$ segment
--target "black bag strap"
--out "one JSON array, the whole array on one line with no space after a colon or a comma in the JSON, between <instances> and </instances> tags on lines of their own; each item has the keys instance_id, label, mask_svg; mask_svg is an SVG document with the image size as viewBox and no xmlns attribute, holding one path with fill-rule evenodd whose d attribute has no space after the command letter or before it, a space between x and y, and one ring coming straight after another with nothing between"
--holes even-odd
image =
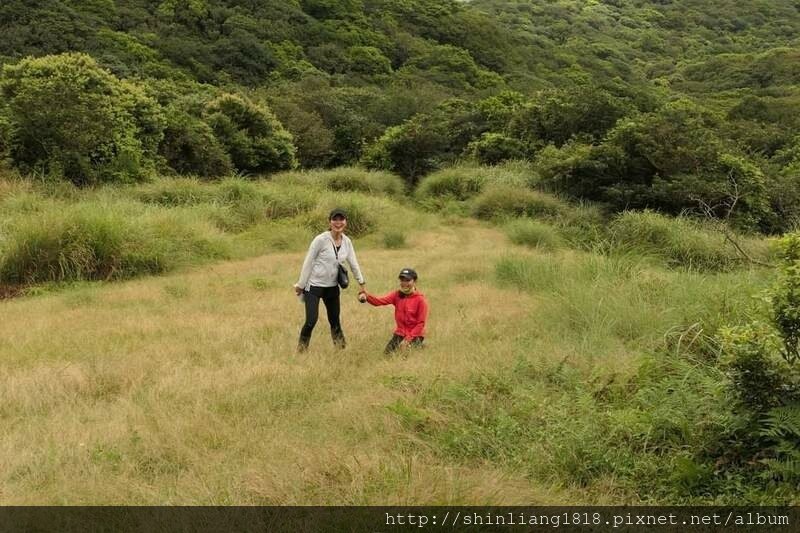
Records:
<instances>
[{"instance_id":1,"label":"black bag strap","mask_svg":"<svg viewBox=\"0 0 800 533\"><path fill-rule=\"evenodd\" d=\"M331 238L332 247L333 247L335 255L338 264L338 250L333 239ZM344 239L342 239L342 244L344 243Z\"/></svg>"}]
</instances>

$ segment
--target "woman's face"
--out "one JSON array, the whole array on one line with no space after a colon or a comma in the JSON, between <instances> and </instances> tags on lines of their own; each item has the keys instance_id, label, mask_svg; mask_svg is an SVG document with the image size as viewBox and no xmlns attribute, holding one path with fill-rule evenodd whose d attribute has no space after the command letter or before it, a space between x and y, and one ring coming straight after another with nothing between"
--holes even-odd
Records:
<instances>
[{"instance_id":1,"label":"woman's face","mask_svg":"<svg viewBox=\"0 0 800 533\"><path fill-rule=\"evenodd\" d=\"M331 229L339 232L344 231L347 225L346 218L340 215L336 215L329 221Z\"/></svg>"}]
</instances>

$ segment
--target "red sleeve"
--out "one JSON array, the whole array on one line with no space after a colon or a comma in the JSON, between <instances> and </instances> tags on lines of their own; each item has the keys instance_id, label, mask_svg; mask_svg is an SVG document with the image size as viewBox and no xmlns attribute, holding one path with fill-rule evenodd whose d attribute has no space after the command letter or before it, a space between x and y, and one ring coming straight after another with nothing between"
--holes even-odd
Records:
<instances>
[{"instance_id":1,"label":"red sleeve","mask_svg":"<svg viewBox=\"0 0 800 533\"><path fill-rule=\"evenodd\" d=\"M422 336L424 332L428 314L428 305L425 298L421 296L417 312L418 314L418 321L405 339L411 341L414 337L418 337Z\"/></svg>"},{"instance_id":2,"label":"red sleeve","mask_svg":"<svg viewBox=\"0 0 800 533\"><path fill-rule=\"evenodd\" d=\"M397 291L393 291L382 297L377 297L367 293L367 302L374 306L380 306L392 304L396 304L397 295Z\"/></svg>"}]
</instances>

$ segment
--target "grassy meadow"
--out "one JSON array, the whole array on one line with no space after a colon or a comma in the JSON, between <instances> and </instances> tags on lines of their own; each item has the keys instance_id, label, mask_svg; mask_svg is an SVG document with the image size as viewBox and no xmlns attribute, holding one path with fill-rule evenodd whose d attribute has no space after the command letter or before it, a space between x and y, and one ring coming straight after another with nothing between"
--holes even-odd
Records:
<instances>
[{"instance_id":1,"label":"grassy meadow","mask_svg":"<svg viewBox=\"0 0 800 533\"><path fill-rule=\"evenodd\" d=\"M267 181L164 179L142 185L84 190L7 178L0 182L0 342L0 502L4 504L268 504L563 504L796 502L796 497L778 487L768 491L711 470L699 459L732 424L724 375L712 362L718 351L717 329L746 321L759 305L756 296L773 281L772 270L742 263L718 232L698 221L633 212L613 217L590 205L575 205L529 188L536 180L521 166L457 167L430 176L410 195L395 176L356 169L279 174ZM388 358L381 352L393 329L392 309L358 304L354 288L343 291L343 326L349 345L342 352L333 347L323 312L308 353L294 353L304 311L292 292L310 237L325 228L325 215L334 204L345 207L368 289L378 294L394 289L399 268L413 266L431 306L426 348ZM741 241L753 255L768 260L771 250L766 240L743 236Z\"/></svg>"}]
</instances>

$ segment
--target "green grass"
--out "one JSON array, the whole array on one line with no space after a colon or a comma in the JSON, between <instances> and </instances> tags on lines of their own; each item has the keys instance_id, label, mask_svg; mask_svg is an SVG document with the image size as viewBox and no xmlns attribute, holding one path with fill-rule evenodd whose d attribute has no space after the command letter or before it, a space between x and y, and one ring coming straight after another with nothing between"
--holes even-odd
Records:
<instances>
[{"instance_id":1,"label":"green grass","mask_svg":"<svg viewBox=\"0 0 800 533\"><path fill-rule=\"evenodd\" d=\"M741 266L744 261L731 244L726 241L724 235L710 226L687 218L672 218L651 211L637 212L629 211L621 214L614 219L609 227L610 240L615 251L625 253L631 252L660 258L667 265L703 270L727 270ZM762 260L767 253L767 249L763 241L738 236L745 248L754 248L753 255Z\"/></svg>"},{"instance_id":2,"label":"green grass","mask_svg":"<svg viewBox=\"0 0 800 533\"><path fill-rule=\"evenodd\" d=\"M606 227L604 215L593 206L571 206L547 196L553 210L492 225L458 214L496 184L467 201L449 200L452 211L424 212L385 192L347 192L281 178L275 182L230 179L206 184L187 180L55 194L25 182L0 185L0 261L3 283L27 283L27 296L1 301L0 416L7 429L0 442L9 451L0 462L3 504L491 504L792 503L797 499L782 488L743 477L710 459L735 427L725 374L717 368L719 327L747 322L759 291L773 282L771 271L727 262L704 226L645 213L625 214ZM381 294L395 288L398 269L412 264L420 273L420 287L432 305L426 349L386 360L381 352L393 328L393 310L358 304L350 289L341 295L347 350L334 350L323 318L317 325L308 354L294 354L303 311L291 291L310 239L325 228L331 207L345 207L370 292ZM290 207L276 201L274 215L268 211L272 199L295 198ZM746 242L755 249L766 245L753 239Z\"/></svg>"},{"instance_id":3,"label":"green grass","mask_svg":"<svg viewBox=\"0 0 800 533\"><path fill-rule=\"evenodd\" d=\"M26 285L44 282L63 281L124 279L141 275L161 273L175 267L211 259L223 259L231 256L226 244L207 222L172 213L142 211L123 203L111 204L79 203L67 206L56 203L30 215L19 217L14 221L2 243L0 259L0 283L8 285Z\"/></svg>"},{"instance_id":4,"label":"green grass","mask_svg":"<svg viewBox=\"0 0 800 533\"><path fill-rule=\"evenodd\" d=\"M503 164L491 167L476 166L467 164L453 166L425 176L418 185L414 193L417 200L424 206L430 208L438 208L442 202L450 200L465 201L475 197L483 191L486 186L493 185L513 187L518 189L531 187L538 179L530 166L522 162L508 162Z\"/></svg>"},{"instance_id":5,"label":"green grass","mask_svg":"<svg viewBox=\"0 0 800 533\"><path fill-rule=\"evenodd\" d=\"M311 170L299 172L285 172L275 175L270 179L275 183L327 189L336 192L358 192L366 194L378 194L396 197L403 196L405 189L405 184L399 176L386 172L368 170L358 167L341 167L330 170Z\"/></svg>"}]
</instances>

